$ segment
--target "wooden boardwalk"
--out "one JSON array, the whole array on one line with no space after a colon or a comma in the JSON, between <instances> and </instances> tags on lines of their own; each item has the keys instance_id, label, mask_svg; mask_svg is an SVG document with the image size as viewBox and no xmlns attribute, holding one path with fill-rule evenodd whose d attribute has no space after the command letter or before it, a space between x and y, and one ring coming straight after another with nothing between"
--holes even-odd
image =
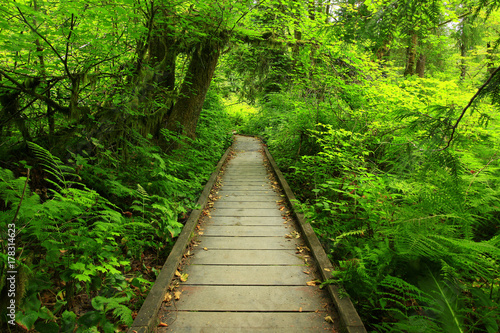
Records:
<instances>
[{"instance_id":1,"label":"wooden boardwalk","mask_svg":"<svg viewBox=\"0 0 500 333\"><path fill-rule=\"evenodd\" d=\"M187 280L171 293L174 297L163 305L159 313L160 321L169 326L156 328L156 332L288 332L335 332L334 325L324 319L328 316L334 319L327 294L316 286L308 286L307 282L315 279L314 268L306 264L307 252L302 250L304 246L291 221L284 218L285 211L279 203L284 199L273 188L274 184L265 166L260 142L253 138L238 136L234 147L235 155L228 163L222 177L222 184L210 215L197 231L199 243L191 251L181 273L187 274Z\"/></svg>"}]
</instances>

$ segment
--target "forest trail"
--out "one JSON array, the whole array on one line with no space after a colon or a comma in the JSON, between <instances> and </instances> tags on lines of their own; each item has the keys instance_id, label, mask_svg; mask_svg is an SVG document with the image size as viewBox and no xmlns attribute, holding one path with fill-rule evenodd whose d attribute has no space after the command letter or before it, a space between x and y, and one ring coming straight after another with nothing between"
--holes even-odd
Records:
<instances>
[{"instance_id":1,"label":"forest trail","mask_svg":"<svg viewBox=\"0 0 500 333\"><path fill-rule=\"evenodd\" d=\"M307 282L315 279L314 268L306 264L307 254L303 249L304 245L296 232L292 221L285 219L286 210L279 204L283 199L277 191L265 164L260 141L254 138L237 136L234 148L235 156L230 160L223 174L218 196L211 212L197 231L197 244L185 264L181 274L188 274L188 278L175 290L181 293L178 300L174 298L163 306L159 313L160 321L169 326L156 328L157 332L326 332L335 331L333 324L324 321L327 316L335 317L329 312L330 306L327 293L316 286L308 286Z\"/></svg>"}]
</instances>

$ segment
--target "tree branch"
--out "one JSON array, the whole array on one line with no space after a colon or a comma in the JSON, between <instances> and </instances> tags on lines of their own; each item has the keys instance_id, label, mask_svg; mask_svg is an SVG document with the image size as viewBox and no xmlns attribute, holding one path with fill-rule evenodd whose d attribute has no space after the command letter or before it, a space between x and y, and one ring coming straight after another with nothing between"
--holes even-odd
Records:
<instances>
[{"instance_id":1,"label":"tree branch","mask_svg":"<svg viewBox=\"0 0 500 333\"><path fill-rule=\"evenodd\" d=\"M75 22L74 19L74 14L71 14L71 20L70 27L70 31L69 31L66 43L65 54L64 63L65 69L69 77L72 78L72 77L69 72L69 70L67 66L67 60L68 58L70 41L74 27Z\"/></svg>"},{"instance_id":2,"label":"tree branch","mask_svg":"<svg viewBox=\"0 0 500 333\"><path fill-rule=\"evenodd\" d=\"M473 13L470 11L466 13L459 16L455 19L451 19L444 22L438 24L437 27L440 27L456 20L459 19L463 18Z\"/></svg>"},{"instance_id":3,"label":"tree branch","mask_svg":"<svg viewBox=\"0 0 500 333\"><path fill-rule=\"evenodd\" d=\"M12 223L15 223L16 220L20 210L25 194L27 185L29 180L30 174L30 170L31 169L27 168L27 174L26 179L22 193L20 199L16 212L12 221Z\"/></svg>"},{"instance_id":4,"label":"tree branch","mask_svg":"<svg viewBox=\"0 0 500 333\"><path fill-rule=\"evenodd\" d=\"M17 81L13 78L9 76L6 72L1 69L0 70L0 74L1 74L11 82L20 90L25 93L43 101L48 105L62 112L67 113L69 112L69 108L67 107L62 106L53 100L47 97L48 96L41 95L32 90L28 89L22 84Z\"/></svg>"},{"instance_id":5,"label":"tree branch","mask_svg":"<svg viewBox=\"0 0 500 333\"><path fill-rule=\"evenodd\" d=\"M450 146L451 142L452 141L457 128L460 122L464 116L469 107L472 105L475 100L480 94L483 89L489 84L494 76L499 72L500 72L500 66L496 68L496 69L490 76L487 80L478 90L471 99L467 105L462 111L454 126L452 128L452 132L450 137L445 147L438 150L438 151L442 151L446 149Z\"/></svg>"},{"instance_id":6,"label":"tree branch","mask_svg":"<svg viewBox=\"0 0 500 333\"><path fill-rule=\"evenodd\" d=\"M19 8L20 7L16 7L16 8L20 14L25 24L47 44L52 50L60 60L63 64L67 75L72 79L72 75L69 70L67 63L67 59L68 58L64 59L50 42L41 34L38 31L35 27L30 24L26 18L23 13Z\"/></svg>"}]
</instances>

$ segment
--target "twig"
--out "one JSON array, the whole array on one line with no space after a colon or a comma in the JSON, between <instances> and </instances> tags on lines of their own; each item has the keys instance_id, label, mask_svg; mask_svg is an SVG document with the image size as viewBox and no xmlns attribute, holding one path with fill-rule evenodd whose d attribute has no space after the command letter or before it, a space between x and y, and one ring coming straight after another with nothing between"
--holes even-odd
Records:
<instances>
[{"instance_id":1,"label":"twig","mask_svg":"<svg viewBox=\"0 0 500 333\"><path fill-rule=\"evenodd\" d=\"M23 13L19 8L20 7L16 7L16 8L20 14L25 24L36 34L47 43L47 44L53 51L61 61L63 63L66 72L69 77L72 78L72 74L71 74L67 65L67 59L68 58L64 59L63 58L55 48L43 35L39 33L37 29L31 25L25 17Z\"/></svg>"},{"instance_id":2,"label":"twig","mask_svg":"<svg viewBox=\"0 0 500 333\"><path fill-rule=\"evenodd\" d=\"M46 96L42 95L28 89L23 85L17 81L0 68L0 74L1 74L20 89L23 92L34 97L43 101L48 105L62 112L66 112L67 113L69 109L66 107L59 105L58 103L51 99Z\"/></svg>"},{"instance_id":3,"label":"twig","mask_svg":"<svg viewBox=\"0 0 500 333\"><path fill-rule=\"evenodd\" d=\"M495 153L490 159L487 164L474 174L474 176L470 183L468 187L465 195L465 199L467 199L468 194L471 187L477 176L494 161L498 160L500 158L494 159L494 157L499 153Z\"/></svg>"},{"instance_id":4,"label":"twig","mask_svg":"<svg viewBox=\"0 0 500 333\"><path fill-rule=\"evenodd\" d=\"M233 26L230 30L230 33L235 29L237 25L240 21L241 20L248 14L267 0L261 0L261 1L244 13L237 19Z\"/></svg>"},{"instance_id":5,"label":"twig","mask_svg":"<svg viewBox=\"0 0 500 333\"><path fill-rule=\"evenodd\" d=\"M451 142L452 141L457 128L460 122L468 109L472 104L476 98L480 95L481 91L489 84L494 76L499 72L500 72L500 66L496 68L496 69L487 80L478 90L471 99L467 105L462 111L454 126L452 128L452 132L450 137L445 147L437 150L438 151L442 151L446 149L450 146Z\"/></svg>"},{"instance_id":6,"label":"twig","mask_svg":"<svg viewBox=\"0 0 500 333\"><path fill-rule=\"evenodd\" d=\"M26 188L29 180L30 170L28 167L27 171L27 175L23 190L23 191L21 195L20 201L17 208L16 212L12 221L12 223L15 223L16 220L21 207L21 205L23 201L25 193Z\"/></svg>"}]
</instances>

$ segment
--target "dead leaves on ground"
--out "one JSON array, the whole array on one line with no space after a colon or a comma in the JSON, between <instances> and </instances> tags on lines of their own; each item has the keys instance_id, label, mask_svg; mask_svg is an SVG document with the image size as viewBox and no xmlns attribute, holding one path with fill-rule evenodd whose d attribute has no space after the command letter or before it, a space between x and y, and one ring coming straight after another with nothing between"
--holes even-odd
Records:
<instances>
[{"instance_id":1,"label":"dead leaves on ground","mask_svg":"<svg viewBox=\"0 0 500 333\"><path fill-rule=\"evenodd\" d=\"M169 304L172 300L173 299L177 301L178 299L179 301L182 294L182 291L176 290L172 292L169 292L165 293L165 295L163 301L169 305L168 302Z\"/></svg>"},{"instance_id":2,"label":"dead leaves on ground","mask_svg":"<svg viewBox=\"0 0 500 333\"><path fill-rule=\"evenodd\" d=\"M324 318L326 322L330 323L334 323L334 321L331 316L327 315L329 316L327 316Z\"/></svg>"},{"instance_id":3,"label":"dead leaves on ground","mask_svg":"<svg viewBox=\"0 0 500 333\"><path fill-rule=\"evenodd\" d=\"M182 282L186 282L188 278L188 274L186 273L181 273L177 270L175 273L175 276L179 277L180 281Z\"/></svg>"},{"instance_id":4,"label":"dead leaves on ground","mask_svg":"<svg viewBox=\"0 0 500 333\"><path fill-rule=\"evenodd\" d=\"M286 233L285 238L292 239L296 238L295 239L301 238L300 237L300 233L297 232L297 231L293 231L289 234L287 234Z\"/></svg>"},{"instance_id":5,"label":"dead leaves on ground","mask_svg":"<svg viewBox=\"0 0 500 333\"><path fill-rule=\"evenodd\" d=\"M315 286L321 283L319 280L312 280L307 282L306 281L306 285L311 286Z\"/></svg>"}]
</instances>

